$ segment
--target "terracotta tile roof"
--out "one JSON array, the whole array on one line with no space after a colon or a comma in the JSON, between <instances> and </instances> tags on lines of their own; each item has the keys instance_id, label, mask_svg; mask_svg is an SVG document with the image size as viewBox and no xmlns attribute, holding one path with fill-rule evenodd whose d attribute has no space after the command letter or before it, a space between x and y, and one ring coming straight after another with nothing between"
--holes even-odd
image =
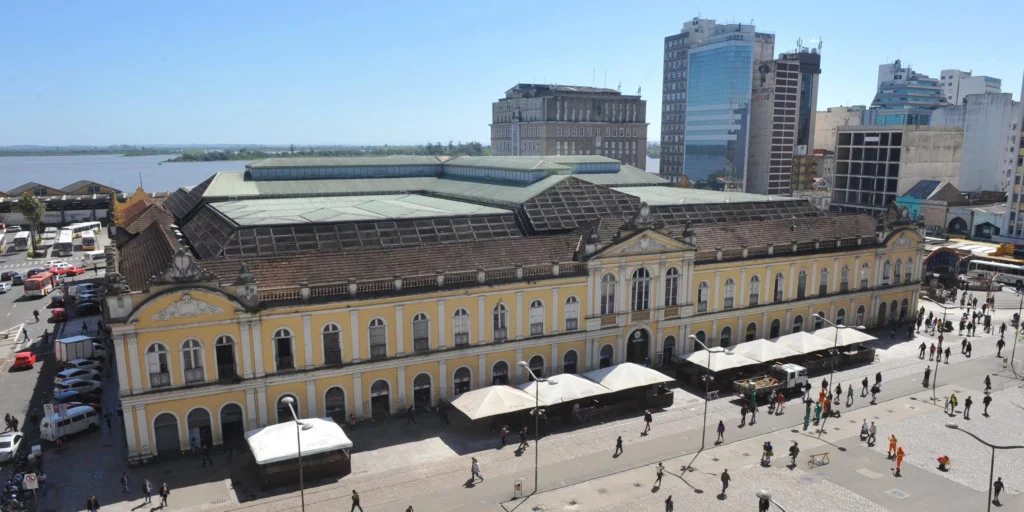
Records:
<instances>
[{"instance_id":1,"label":"terracotta tile roof","mask_svg":"<svg viewBox=\"0 0 1024 512\"><path fill-rule=\"evenodd\" d=\"M849 239L859 236L866 237L870 240L875 237L876 220L870 216L831 214L822 218L799 218L788 220L774 220L733 223L706 224L693 227L698 252L720 249L736 249L744 247L765 247L769 244L781 245L793 242L801 243L812 242L816 239L822 241L834 241L838 237Z\"/></svg>"},{"instance_id":2,"label":"terracotta tile roof","mask_svg":"<svg viewBox=\"0 0 1024 512\"><path fill-rule=\"evenodd\" d=\"M158 223L165 227L169 226L174 223L174 218L167 210L160 205L156 204L151 204L136 215L128 218L125 224L125 230L132 234L140 233L154 223Z\"/></svg>"},{"instance_id":3,"label":"terracotta tile roof","mask_svg":"<svg viewBox=\"0 0 1024 512\"><path fill-rule=\"evenodd\" d=\"M119 252L119 258L120 271L131 290L136 291L144 290L149 279L165 269L179 245L170 232L168 228L157 222L153 222L137 236L122 247Z\"/></svg>"},{"instance_id":4,"label":"terracotta tile roof","mask_svg":"<svg viewBox=\"0 0 1024 512\"><path fill-rule=\"evenodd\" d=\"M122 213L123 219L122 226L126 226L136 217L149 206L153 204L149 197L143 197L142 199L128 206Z\"/></svg>"},{"instance_id":5,"label":"terracotta tile roof","mask_svg":"<svg viewBox=\"0 0 1024 512\"><path fill-rule=\"evenodd\" d=\"M391 278L395 276L429 275L439 272L470 272L480 269L512 268L518 265L529 266L572 261L585 233L590 231L586 228L568 233L511 240L493 240L425 246L364 250L359 249L327 252L300 253L281 257L203 260L199 262L200 266L218 275L222 282L232 282L237 278L241 262L245 261L252 271L261 289L298 286L304 280L312 285L338 283L347 283L350 278L365 281Z\"/></svg>"}]
</instances>

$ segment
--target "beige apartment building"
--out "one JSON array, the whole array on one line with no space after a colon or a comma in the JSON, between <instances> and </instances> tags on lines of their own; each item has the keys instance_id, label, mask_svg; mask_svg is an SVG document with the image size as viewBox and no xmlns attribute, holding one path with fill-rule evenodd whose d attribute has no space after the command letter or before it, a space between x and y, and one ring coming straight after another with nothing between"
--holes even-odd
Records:
<instances>
[{"instance_id":1,"label":"beige apartment building","mask_svg":"<svg viewBox=\"0 0 1024 512\"><path fill-rule=\"evenodd\" d=\"M638 168L645 169L647 136L646 103L639 95L625 95L614 89L577 86L542 84L518 84L492 105L491 146L493 156L597 155L609 157Z\"/></svg>"}]
</instances>

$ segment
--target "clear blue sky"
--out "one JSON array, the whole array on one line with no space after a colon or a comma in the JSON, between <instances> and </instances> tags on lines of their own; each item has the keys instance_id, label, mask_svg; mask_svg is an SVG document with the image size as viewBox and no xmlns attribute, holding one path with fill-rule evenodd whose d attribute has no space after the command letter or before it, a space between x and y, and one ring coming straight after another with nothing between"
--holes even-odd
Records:
<instances>
[{"instance_id":1,"label":"clear blue sky","mask_svg":"<svg viewBox=\"0 0 1024 512\"><path fill-rule=\"evenodd\" d=\"M698 15L723 21L754 21L760 31L776 33L776 53L794 48L797 40L825 39L818 108L871 102L878 65L898 57L933 77L943 68L959 68L1002 78L1004 91L1019 99L1024 61L1024 13L1018 0L970 4L941 0L928 2L866 1L840 4L809 2L747 2L611 1L519 3L449 2L279 2L218 0L211 2L38 1L5 2L0 21L0 145L24 144L205 143L392 144L456 140L489 142L490 104L517 82L541 81L589 85L596 69L596 82L632 93L642 86L653 141L659 132L663 37L679 31L684 21Z\"/></svg>"}]
</instances>

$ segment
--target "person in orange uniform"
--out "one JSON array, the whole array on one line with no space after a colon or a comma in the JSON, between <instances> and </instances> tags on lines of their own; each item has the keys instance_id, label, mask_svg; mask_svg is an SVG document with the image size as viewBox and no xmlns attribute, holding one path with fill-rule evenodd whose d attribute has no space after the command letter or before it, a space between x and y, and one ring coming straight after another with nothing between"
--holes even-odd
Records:
<instances>
[{"instance_id":1,"label":"person in orange uniform","mask_svg":"<svg viewBox=\"0 0 1024 512\"><path fill-rule=\"evenodd\" d=\"M901 465L903 460L905 456L905 451L901 445L896 452L896 471L895 476L901 476Z\"/></svg>"},{"instance_id":2,"label":"person in orange uniform","mask_svg":"<svg viewBox=\"0 0 1024 512\"><path fill-rule=\"evenodd\" d=\"M893 433L889 438L889 448L887 452L887 458L891 458L895 456L897 451L897 438Z\"/></svg>"}]
</instances>

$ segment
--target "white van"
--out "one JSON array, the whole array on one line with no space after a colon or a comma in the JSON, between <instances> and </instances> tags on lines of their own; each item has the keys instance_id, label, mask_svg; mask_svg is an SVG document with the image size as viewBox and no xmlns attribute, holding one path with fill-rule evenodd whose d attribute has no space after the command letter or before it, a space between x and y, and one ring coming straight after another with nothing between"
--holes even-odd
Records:
<instances>
[{"instance_id":1,"label":"white van","mask_svg":"<svg viewBox=\"0 0 1024 512\"><path fill-rule=\"evenodd\" d=\"M85 252L84 257L84 265L87 269L91 269L95 265L101 267L105 267L106 263L106 255L104 250L94 250Z\"/></svg>"},{"instance_id":2,"label":"white van","mask_svg":"<svg viewBox=\"0 0 1024 512\"><path fill-rule=\"evenodd\" d=\"M67 409L67 416L54 415L48 418L43 418L40 423L40 431L42 439L52 442L64 437L92 429L98 429L100 425L100 415L90 406L81 405Z\"/></svg>"}]
</instances>

